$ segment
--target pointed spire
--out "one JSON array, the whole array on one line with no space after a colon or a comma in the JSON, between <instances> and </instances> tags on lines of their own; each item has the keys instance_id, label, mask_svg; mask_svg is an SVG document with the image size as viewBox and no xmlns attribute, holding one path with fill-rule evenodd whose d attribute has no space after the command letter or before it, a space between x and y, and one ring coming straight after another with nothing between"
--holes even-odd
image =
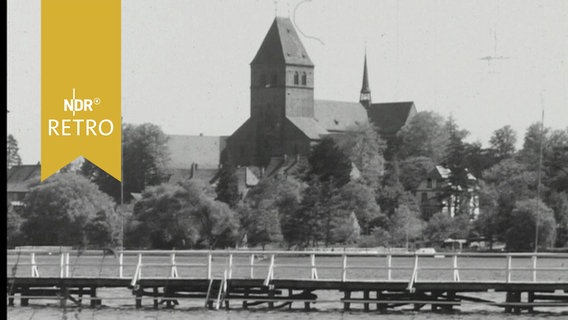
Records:
<instances>
[{"instance_id":1,"label":"pointed spire","mask_svg":"<svg viewBox=\"0 0 568 320\"><path fill-rule=\"evenodd\" d=\"M368 76L367 65L366 50L365 48L364 64L363 77L362 86L360 94L360 103L363 104L366 108L370 107L371 103L371 93L369 85Z\"/></svg>"}]
</instances>

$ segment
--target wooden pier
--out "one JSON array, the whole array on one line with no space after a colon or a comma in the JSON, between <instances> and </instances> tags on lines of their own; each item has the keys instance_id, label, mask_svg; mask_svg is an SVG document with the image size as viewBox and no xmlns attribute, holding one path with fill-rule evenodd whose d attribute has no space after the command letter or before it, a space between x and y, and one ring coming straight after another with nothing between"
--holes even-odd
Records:
<instances>
[{"instance_id":1,"label":"wooden pier","mask_svg":"<svg viewBox=\"0 0 568 320\"><path fill-rule=\"evenodd\" d=\"M8 304L13 307L17 298L22 306L28 306L30 300L56 299L62 307L83 305L85 299L92 308L101 305L104 299L132 299L136 308L143 307L145 301L152 301L154 308L174 308L189 299L211 309L230 308L299 308L310 311L316 303L329 303L345 310L357 309L366 311L377 310L381 312L403 308L415 310L449 311L466 304L481 304L502 309L506 312L517 313L554 308L568 308L568 254L536 253L512 253L496 254L462 253L422 254L365 252L272 251L122 251L110 254L99 251L72 251L50 252L12 250L8 252L7 279ZM125 293L115 297L98 296L98 291L109 288L126 289ZM497 301L484 297L486 291L503 298Z\"/></svg>"}]
</instances>

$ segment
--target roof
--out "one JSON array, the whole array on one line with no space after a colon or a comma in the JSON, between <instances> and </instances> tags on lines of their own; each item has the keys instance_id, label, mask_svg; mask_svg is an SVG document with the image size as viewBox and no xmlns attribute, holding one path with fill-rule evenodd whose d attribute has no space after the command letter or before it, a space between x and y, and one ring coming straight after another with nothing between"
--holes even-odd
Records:
<instances>
[{"instance_id":1,"label":"roof","mask_svg":"<svg viewBox=\"0 0 568 320\"><path fill-rule=\"evenodd\" d=\"M365 53L364 62L364 67L363 76L361 93L370 93L370 89L369 85L367 67L367 62L366 55Z\"/></svg>"},{"instance_id":2,"label":"roof","mask_svg":"<svg viewBox=\"0 0 568 320\"><path fill-rule=\"evenodd\" d=\"M437 165L435 169L435 173L436 171L440 177L444 179L448 179L451 173L451 170L442 166ZM466 168L468 180L475 181L477 180Z\"/></svg>"},{"instance_id":3,"label":"roof","mask_svg":"<svg viewBox=\"0 0 568 320\"><path fill-rule=\"evenodd\" d=\"M404 126L407 122L414 114L416 112L414 102L410 101L405 102L374 103L368 108L368 117L379 129L380 133L387 133L394 134L398 132L402 126Z\"/></svg>"},{"instance_id":4,"label":"roof","mask_svg":"<svg viewBox=\"0 0 568 320\"><path fill-rule=\"evenodd\" d=\"M176 168L169 170L170 176L168 182L173 184L185 181L189 179L194 179L203 181L207 183L212 183L217 176L219 169L202 169L198 168L189 169L183 168L184 169Z\"/></svg>"},{"instance_id":5,"label":"roof","mask_svg":"<svg viewBox=\"0 0 568 320\"><path fill-rule=\"evenodd\" d=\"M314 66L306 51L290 19L283 17L276 17L257 53L251 64L267 64L284 61L287 64Z\"/></svg>"},{"instance_id":6,"label":"roof","mask_svg":"<svg viewBox=\"0 0 568 320\"><path fill-rule=\"evenodd\" d=\"M321 135L324 135L328 133L315 119L307 117L286 117L291 122L309 138L313 140L319 140Z\"/></svg>"},{"instance_id":7,"label":"roof","mask_svg":"<svg viewBox=\"0 0 568 320\"><path fill-rule=\"evenodd\" d=\"M217 169L220 162L221 153L226 145L226 137L222 136L210 136L174 135L169 135L168 146L170 153L170 159L166 166L169 169L190 169L193 163L197 164L199 168L208 169Z\"/></svg>"},{"instance_id":8,"label":"roof","mask_svg":"<svg viewBox=\"0 0 568 320\"><path fill-rule=\"evenodd\" d=\"M328 131L348 131L358 126L363 125L368 123L367 110L358 102L348 102L324 100L314 100L314 117L319 124Z\"/></svg>"},{"instance_id":9,"label":"roof","mask_svg":"<svg viewBox=\"0 0 568 320\"><path fill-rule=\"evenodd\" d=\"M15 166L11 168L7 175L7 192L28 192L31 185L35 184L40 182L41 168L42 167L38 164L34 165L23 165Z\"/></svg>"}]
</instances>

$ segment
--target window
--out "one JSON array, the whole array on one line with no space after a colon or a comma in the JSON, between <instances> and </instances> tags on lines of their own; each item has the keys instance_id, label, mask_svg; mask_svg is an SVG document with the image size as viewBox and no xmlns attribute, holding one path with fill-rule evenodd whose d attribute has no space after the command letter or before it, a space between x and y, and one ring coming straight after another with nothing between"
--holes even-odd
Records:
<instances>
[{"instance_id":1,"label":"window","mask_svg":"<svg viewBox=\"0 0 568 320\"><path fill-rule=\"evenodd\" d=\"M302 74L302 85L306 85L307 83L307 79L306 74L304 71Z\"/></svg>"},{"instance_id":2,"label":"window","mask_svg":"<svg viewBox=\"0 0 568 320\"><path fill-rule=\"evenodd\" d=\"M299 76L298 72L295 72L294 77L294 85L298 85L299 83Z\"/></svg>"},{"instance_id":3,"label":"window","mask_svg":"<svg viewBox=\"0 0 568 320\"><path fill-rule=\"evenodd\" d=\"M423 192L421 195L421 203L426 203L428 199L427 193Z\"/></svg>"},{"instance_id":4,"label":"window","mask_svg":"<svg viewBox=\"0 0 568 320\"><path fill-rule=\"evenodd\" d=\"M277 74L272 74L271 77L271 86L276 86L277 84Z\"/></svg>"},{"instance_id":5,"label":"window","mask_svg":"<svg viewBox=\"0 0 568 320\"><path fill-rule=\"evenodd\" d=\"M433 179L429 178L427 180L427 188L432 188L432 180Z\"/></svg>"}]
</instances>

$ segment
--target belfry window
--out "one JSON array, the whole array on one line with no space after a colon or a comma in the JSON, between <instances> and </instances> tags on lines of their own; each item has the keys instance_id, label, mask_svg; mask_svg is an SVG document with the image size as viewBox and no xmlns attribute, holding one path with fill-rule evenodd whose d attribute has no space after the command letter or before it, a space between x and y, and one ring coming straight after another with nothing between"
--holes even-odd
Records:
<instances>
[{"instance_id":1,"label":"belfry window","mask_svg":"<svg viewBox=\"0 0 568 320\"><path fill-rule=\"evenodd\" d=\"M305 72L303 73L302 74L302 85L306 85L307 83L307 77Z\"/></svg>"},{"instance_id":2,"label":"belfry window","mask_svg":"<svg viewBox=\"0 0 568 320\"><path fill-rule=\"evenodd\" d=\"M299 83L299 76L298 72L295 72L294 77L294 85L298 85Z\"/></svg>"}]
</instances>

